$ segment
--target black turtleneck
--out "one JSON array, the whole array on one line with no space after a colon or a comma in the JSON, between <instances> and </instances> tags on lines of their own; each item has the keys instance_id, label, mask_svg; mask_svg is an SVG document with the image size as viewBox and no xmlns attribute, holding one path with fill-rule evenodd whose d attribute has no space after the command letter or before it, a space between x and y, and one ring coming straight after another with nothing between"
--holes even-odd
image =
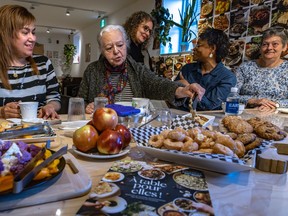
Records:
<instances>
[{"instance_id":1,"label":"black turtleneck","mask_svg":"<svg viewBox=\"0 0 288 216\"><path fill-rule=\"evenodd\" d=\"M130 46L129 53L133 59L137 62L140 62L144 64L144 55L142 53L141 45L137 46L139 45L137 45L131 40Z\"/></svg>"}]
</instances>

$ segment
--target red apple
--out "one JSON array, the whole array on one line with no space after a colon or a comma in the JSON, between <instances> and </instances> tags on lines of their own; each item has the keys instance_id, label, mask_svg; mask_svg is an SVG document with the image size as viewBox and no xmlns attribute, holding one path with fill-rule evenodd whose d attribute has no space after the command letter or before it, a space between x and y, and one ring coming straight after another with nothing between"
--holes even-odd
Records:
<instances>
[{"instance_id":1,"label":"red apple","mask_svg":"<svg viewBox=\"0 0 288 216\"><path fill-rule=\"evenodd\" d=\"M114 129L115 127L118 123L118 117L117 112L110 108L99 108L94 112L92 120L94 127L100 132L104 131L106 129Z\"/></svg>"},{"instance_id":2,"label":"red apple","mask_svg":"<svg viewBox=\"0 0 288 216\"><path fill-rule=\"evenodd\" d=\"M124 144L123 148L127 147L129 144L131 140L131 134L128 128L125 126L121 124L117 124L115 128L115 131L119 132L123 137L124 139Z\"/></svg>"},{"instance_id":3,"label":"red apple","mask_svg":"<svg viewBox=\"0 0 288 216\"><path fill-rule=\"evenodd\" d=\"M73 142L76 148L81 151L84 152L86 152L92 149L97 147L97 141L99 137L97 130L91 125L85 125L83 126L75 131L74 130L73 137Z\"/></svg>"},{"instance_id":4,"label":"red apple","mask_svg":"<svg viewBox=\"0 0 288 216\"><path fill-rule=\"evenodd\" d=\"M93 121L91 120L85 124L90 125L94 126L93 123Z\"/></svg>"},{"instance_id":5,"label":"red apple","mask_svg":"<svg viewBox=\"0 0 288 216\"><path fill-rule=\"evenodd\" d=\"M120 152L122 150L124 141L123 140L123 136L118 132L110 129L106 129L101 133L97 142L97 148L100 153L105 154L116 154Z\"/></svg>"}]
</instances>

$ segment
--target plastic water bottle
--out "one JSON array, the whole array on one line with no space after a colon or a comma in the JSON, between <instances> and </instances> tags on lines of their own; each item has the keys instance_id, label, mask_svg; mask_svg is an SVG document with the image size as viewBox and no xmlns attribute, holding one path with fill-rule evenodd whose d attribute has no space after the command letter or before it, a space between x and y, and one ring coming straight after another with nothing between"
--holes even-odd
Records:
<instances>
[{"instance_id":1,"label":"plastic water bottle","mask_svg":"<svg viewBox=\"0 0 288 216\"><path fill-rule=\"evenodd\" d=\"M238 88L236 87L232 87L230 92L226 100L226 104L225 115L238 115L239 109L239 101Z\"/></svg>"}]
</instances>

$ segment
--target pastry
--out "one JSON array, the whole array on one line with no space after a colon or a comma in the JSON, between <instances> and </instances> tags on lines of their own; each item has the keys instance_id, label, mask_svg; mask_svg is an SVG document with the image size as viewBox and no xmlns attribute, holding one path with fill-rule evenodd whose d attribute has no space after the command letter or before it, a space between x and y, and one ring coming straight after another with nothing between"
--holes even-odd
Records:
<instances>
[{"instance_id":1,"label":"pastry","mask_svg":"<svg viewBox=\"0 0 288 216\"><path fill-rule=\"evenodd\" d=\"M257 137L256 134L252 133L246 133L242 134L239 134L236 139L237 140L241 141L244 145L246 145L254 141L256 138Z\"/></svg>"}]
</instances>

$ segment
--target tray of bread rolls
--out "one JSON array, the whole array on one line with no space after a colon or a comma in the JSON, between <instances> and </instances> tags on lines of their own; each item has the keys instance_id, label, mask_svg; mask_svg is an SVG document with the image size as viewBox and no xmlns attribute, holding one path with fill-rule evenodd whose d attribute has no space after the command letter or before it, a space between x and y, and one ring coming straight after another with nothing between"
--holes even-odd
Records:
<instances>
[{"instance_id":1,"label":"tray of bread rolls","mask_svg":"<svg viewBox=\"0 0 288 216\"><path fill-rule=\"evenodd\" d=\"M189 126L181 127L172 123L171 130L164 126L160 127L130 128L132 134L139 148L145 152L160 160L175 162L197 168L226 174L234 172L249 170L255 168L255 162L256 152L262 151L269 148L272 144L273 140L280 140L286 138L286 133L272 123L257 118L253 118L246 120L236 116L231 117L227 116L220 121L219 130L214 131L196 124L190 124Z\"/></svg>"}]
</instances>

